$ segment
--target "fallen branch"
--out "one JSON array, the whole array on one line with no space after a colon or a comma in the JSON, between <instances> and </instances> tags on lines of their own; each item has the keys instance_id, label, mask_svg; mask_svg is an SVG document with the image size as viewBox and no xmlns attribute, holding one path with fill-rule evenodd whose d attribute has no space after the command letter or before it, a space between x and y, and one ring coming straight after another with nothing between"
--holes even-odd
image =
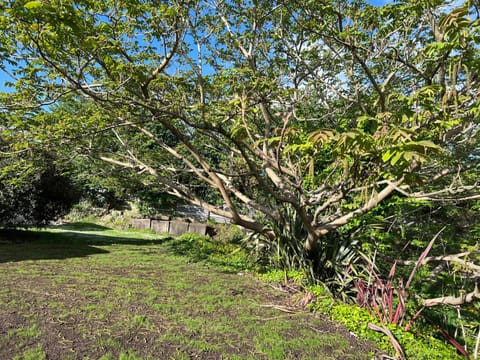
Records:
<instances>
[{"instance_id":1,"label":"fallen branch","mask_svg":"<svg viewBox=\"0 0 480 360\"><path fill-rule=\"evenodd\" d=\"M301 312L297 309L285 306L271 304L267 304L265 305L259 305L262 307L271 308L284 312L291 314L295 314Z\"/></svg>"},{"instance_id":2,"label":"fallen branch","mask_svg":"<svg viewBox=\"0 0 480 360\"><path fill-rule=\"evenodd\" d=\"M480 300L480 289L476 283L474 291L462 295L457 297L453 296L448 296L430 299L423 300L424 305L427 307L431 307L439 305L459 306L464 304L469 303Z\"/></svg>"},{"instance_id":3,"label":"fallen branch","mask_svg":"<svg viewBox=\"0 0 480 360\"><path fill-rule=\"evenodd\" d=\"M442 256L433 256L424 258L421 262L422 265L432 262L452 262L457 263L471 270L476 272L476 274L480 274L480 265L475 264L472 262L465 260L465 257L472 255L476 255L480 254L480 251L476 250L477 251L471 251L455 254L446 255ZM406 266L416 264L416 261L412 260L406 260L404 261L400 260L396 262L400 265L404 265Z\"/></svg>"},{"instance_id":4,"label":"fallen branch","mask_svg":"<svg viewBox=\"0 0 480 360\"><path fill-rule=\"evenodd\" d=\"M312 326L308 326L308 328L309 328L315 332L319 334L324 334L329 332L327 331L321 330L316 328Z\"/></svg>"}]
</instances>

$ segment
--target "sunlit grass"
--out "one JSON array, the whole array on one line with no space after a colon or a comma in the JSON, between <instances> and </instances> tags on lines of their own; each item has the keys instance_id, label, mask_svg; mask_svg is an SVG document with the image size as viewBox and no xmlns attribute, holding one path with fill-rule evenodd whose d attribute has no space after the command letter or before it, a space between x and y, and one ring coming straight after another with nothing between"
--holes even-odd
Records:
<instances>
[{"instance_id":1,"label":"sunlit grass","mask_svg":"<svg viewBox=\"0 0 480 360\"><path fill-rule=\"evenodd\" d=\"M63 355L55 354L66 359L79 357L72 345L81 342L89 355L81 359L155 359L159 358L174 359L193 358L252 359L293 359L330 358L334 347L339 359L354 351L342 336L330 337L308 329L310 325L322 326L322 321L307 313L285 314L262 304L286 300L269 286L248 275L248 260L241 250L236 251L231 244L216 244L211 239L190 235L175 239L144 232L103 228L92 224L80 223L35 233L36 241L3 244L0 253L0 269L5 275L0 278L0 321L14 312L25 325L8 331L9 338L0 340L0 356L8 353L20 359L37 354L40 359L48 353L50 347L41 345L49 335ZM358 354L360 360L370 358L363 354Z\"/></svg>"}]
</instances>

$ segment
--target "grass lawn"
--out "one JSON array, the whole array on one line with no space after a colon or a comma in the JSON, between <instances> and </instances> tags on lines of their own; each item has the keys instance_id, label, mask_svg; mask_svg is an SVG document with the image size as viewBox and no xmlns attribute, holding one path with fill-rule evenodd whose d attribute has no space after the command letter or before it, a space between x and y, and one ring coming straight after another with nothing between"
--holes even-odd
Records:
<instances>
[{"instance_id":1,"label":"grass lawn","mask_svg":"<svg viewBox=\"0 0 480 360\"><path fill-rule=\"evenodd\" d=\"M114 230L93 224L81 223L33 232L0 232L0 359L104 359L339 359L373 359L375 348L349 334L344 328L312 314L303 312L286 313L277 309L288 301L287 295L277 291L250 275L240 273L236 267L216 266L204 261L192 261L190 243L142 232Z\"/></svg>"}]
</instances>

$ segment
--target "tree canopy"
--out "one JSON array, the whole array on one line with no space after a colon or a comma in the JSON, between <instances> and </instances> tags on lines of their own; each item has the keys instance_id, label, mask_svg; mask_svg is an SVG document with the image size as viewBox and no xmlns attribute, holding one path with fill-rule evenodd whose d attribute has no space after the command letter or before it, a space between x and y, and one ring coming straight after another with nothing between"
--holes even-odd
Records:
<instances>
[{"instance_id":1,"label":"tree canopy","mask_svg":"<svg viewBox=\"0 0 480 360\"><path fill-rule=\"evenodd\" d=\"M325 249L324 236L372 210L394 195L429 201L457 201L479 198L477 173L479 164L479 23L477 3L405 0L379 7L360 1L102 1L81 0L11 1L0 1L1 17L0 53L4 68L15 79L13 92L2 95L2 138L8 139L1 156L41 146L49 148L67 147L70 155L87 156L130 171L147 184L158 184L168 193L231 219L235 223L272 239L285 236L302 243L307 254L314 258Z\"/></svg>"},{"instance_id":2,"label":"tree canopy","mask_svg":"<svg viewBox=\"0 0 480 360\"><path fill-rule=\"evenodd\" d=\"M9 90L0 94L0 191L0 203L8 203L15 189L21 198L47 179L58 179L41 154L54 154L55 163L80 169L83 184L108 188L121 187L132 193L147 192L158 191L202 207L252 231L257 238L249 244L257 253L266 252L269 262L284 261L313 270L313 275L334 282L353 273L356 277L344 287L363 301L362 306L373 306L384 320L399 324L405 319L408 288L420 264L438 264L425 279L432 280L443 272L441 285L431 280L417 286L433 298L423 301L412 322L423 309L442 304L457 306L479 300L479 266L471 259L478 259L478 215L480 195L480 30L478 1L398 0L376 8L364 0L279 1L247 0L39 0L0 0L0 68L11 76ZM409 258L402 263L415 267L404 286L401 279L393 286L400 250ZM377 250L381 250L383 270L394 262L385 281L374 272ZM427 256L437 238L447 234L451 241L443 243L441 251ZM363 281L353 263L365 260L364 271L370 282ZM13 215L13 207L1 209L0 218ZM466 316L478 319L478 308Z\"/></svg>"}]
</instances>

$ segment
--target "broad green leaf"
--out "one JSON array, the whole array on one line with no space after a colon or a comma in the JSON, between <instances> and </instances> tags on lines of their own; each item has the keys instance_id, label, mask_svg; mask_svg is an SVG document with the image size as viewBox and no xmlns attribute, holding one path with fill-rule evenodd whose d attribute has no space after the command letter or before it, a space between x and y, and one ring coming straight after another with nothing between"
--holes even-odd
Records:
<instances>
[{"instance_id":1,"label":"broad green leaf","mask_svg":"<svg viewBox=\"0 0 480 360\"><path fill-rule=\"evenodd\" d=\"M396 151L391 159L390 163L391 163L392 166L395 166L398 161L402 158L404 153L401 151Z\"/></svg>"},{"instance_id":2,"label":"broad green leaf","mask_svg":"<svg viewBox=\"0 0 480 360\"><path fill-rule=\"evenodd\" d=\"M28 9L32 9L37 8L42 6L42 2L40 1L28 1L24 6L24 8Z\"/></svg>"},{"instance_id":3,"label":"broad green leaf","mask_svg":"<svg viewBox=\"0 0 480 360\"><path fill-rule=\"evenodd\" d=\"M382 160L383 162L387 162L393 155L395 153L393 153L389 150L386 151L386 152L382 154Z\"/></svg>"}]
</instances>

